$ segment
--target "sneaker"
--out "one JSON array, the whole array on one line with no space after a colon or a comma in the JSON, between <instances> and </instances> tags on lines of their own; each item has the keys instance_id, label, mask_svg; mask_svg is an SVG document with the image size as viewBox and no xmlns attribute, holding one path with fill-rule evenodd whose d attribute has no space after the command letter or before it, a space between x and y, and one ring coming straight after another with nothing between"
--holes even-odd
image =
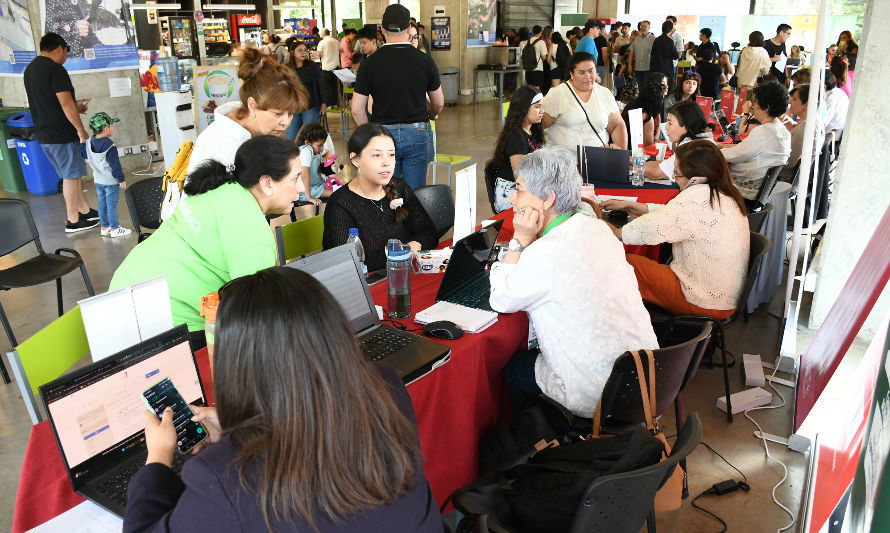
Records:
<instances>
[{"instance_id":1,"label":"sneaker","mask_svg":"<svg viewBox=\"0 0 890 533\"><path fill-rule=\"evenodd\" d=\"M99 225L99 221L92 221L84 219L81 219L77 222L73 223L69 221L66 221L65 228L65 233L72 233L82 231L88 229L93 228Z\"/></svg>"},{"instance_id":2,"label":"sneaker","mask_svg":"<svg viewBox=\"0 0 890 533\"><path fill-rule=\"evenodd\" d=\"M98 212L94 209L90 208L87 213L79 213L79 220L82 221L86 220L93 221L99 220L99 216Z\"/></svg>"},{"instance_id":3,"label":"sneaker","mask_svg":"<svg viewBox=\"0 0 890 533\"><path fill-rule=\"evenodd\" d=\"M101 227L100 232L100 236L108 236L112 230L112 228L108 227Z\"/></svg>"},{"instance_id":4,"label":"sneaker","mask_svg":"<svg viewBox=\"0 0 890 533\"><path fill-rule=\"evenodd\" d=\"M132 233L132 230L123 227L119 227L114 229L109 229L109 236L114 238L128 235Z\"/></svg>"}]
</instances>

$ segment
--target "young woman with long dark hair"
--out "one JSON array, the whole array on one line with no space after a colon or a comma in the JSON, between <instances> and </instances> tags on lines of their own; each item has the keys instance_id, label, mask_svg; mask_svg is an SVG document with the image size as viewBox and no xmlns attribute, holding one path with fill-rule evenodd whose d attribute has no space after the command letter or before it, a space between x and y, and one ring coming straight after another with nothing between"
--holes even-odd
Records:
<instances>
[{"instance_id":1,"label":"young woman with long dark hair","mask_svg":"<svg viewBox=\"0 0 890 533\"><path fill-rule=\"evenodd\" d=\"M706 130L707 122L701 109L693 100L685 100L670 107L667 112L666 127L667 136L675 150L679 146L697 139L713 140L712 134ZM673 174L676 158L676 153L661 161L647 161L645 169L645 177L652 179L669 179Z\"/></svg>"},{"instance_id":2,"label":"young woman with long dark hair","mask_svg":"<svg viewBox=\"0 0 890 533\"><path fill-rule=\"evenodd\" d=\"M298 39L291 42L290 47L290 60L288 66L292 68L307 91L309 97L306 110L295 113L286 131L285 136L288 140L294 140L303 124L318 122L326 112L326 105L324 98L326 90L320 66L315 62L309 59L308 47L304 41Z\"/></svg>"},{"instance_id":3,"label":"young woman with long dark hair","mask_svg":"<svg viewBox=\"0 0 890 533\"><path fill-rule=\"evenodd\" d=\"M232 281L221 290L213 368L216 408L195 408L195 420L203 422L212 443L188 461L181 478L170 469L177 440L170 409L159 420L153 413L145 412L147 463L131 480L124 524L125 532L160 531L249 531L384 532L393 531L441 533L442 520L425 477L413 408L409 396L393 367L367 361L360 350L348 319L335 298L310 274L284 267L274 267Z\"/></svg>"},{"instance_id":4,"label":"young woman with long dark hair","mask_svg":"<svg viewBox=\"0 0 890 533\"><path fill-rule=\"evenodd\" d=\"M695 98L701 95L700 87L702 78L700 74L694 71L686 71L678 81L676 88L664 98L664 108L670 108L675 104L684 101L691 101L696 102Z\"/></svg>"},{"instance_id":5,"label":"young woman with long dark hair","mask_svg":"<svg viewBox=\"0 0 890 533\"><path fill-rule=\"evenodd\" d=\"M357 228L366 254L366 265L369 271L385 268L385 247L389 239L398 239L407 244L414 250L434 248L438 242L437 235L431 219L410 188L403 180L392 177L395 166L395 142L392 134L386 127L373 123L366 123L355 129L347 144L349 163L345 171L350 181L331 195L324 213L324 228L323 245L326 250L347 243L349 228Z\"/></svg>"},{"instance_id":6,"label":"young woman with long dark hair","mask_svg":"<svg viewBox=\"0 0 890 533\"><path fill-rule=\"evenodd\" d=\"M737 306L745 303L737 301L746 277L750 241L745 202L732 180L728 166L720 150L713 142L697 140L679 146L676 151L677 161L673 177L681 189L681 193L663 206L619 200L606 200L600 205L603 209L628 211L638 217L621 228L613 228L616 236L626 244L651 245L671 242L673 259L668 266L644 257L630 253L625 256L634 269L642 298L676 314L705 314L721 320L731 315Z\"/></svg>"}]
</instances>

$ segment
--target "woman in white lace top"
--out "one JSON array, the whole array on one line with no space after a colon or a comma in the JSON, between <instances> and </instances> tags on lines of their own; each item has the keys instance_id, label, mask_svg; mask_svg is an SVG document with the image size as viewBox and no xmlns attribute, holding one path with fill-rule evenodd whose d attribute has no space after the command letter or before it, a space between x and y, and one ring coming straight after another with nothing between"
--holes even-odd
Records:
<instances>
[{"instance_id":1,"label":"woman in white lace top","mask_svg":"<svg viewBox=\"0 0 890 533\"><path fill-rule=\"evenodd\" d=\"M709 141L696 140L677 147L674 179L683 191L665 205L609 200L602 202L602 209L625 210L638 217L620 229L612 229L624 243L653 245L667 242L672 244L673 258L669 265L663 265L642 256L627 253L627 260L634 269L643 299L676 314L706 314L721 320L730 316L739 303L738 299L746 276L750 238L744 200L730 178L728 166L718 147Z\"/></svg>"}]
</instances>

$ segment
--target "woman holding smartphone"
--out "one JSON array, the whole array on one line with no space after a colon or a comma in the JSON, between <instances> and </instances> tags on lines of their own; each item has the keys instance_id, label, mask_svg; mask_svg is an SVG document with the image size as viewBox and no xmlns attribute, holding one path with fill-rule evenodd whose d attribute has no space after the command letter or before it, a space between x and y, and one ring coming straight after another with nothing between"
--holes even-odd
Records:
<instances>
[{"instance_id":1,"label":"woman holding smartphone","mask_svg":"<svg viewBox=\"0 0 890 533\"><path fill-rule=\"evenodd\" d=\"M384 364L368 362L360 351L346 316L333 296L311 275L291 268L274 267L232 281L222 288L217 321L216 354L213 363L217 408L196 408L195 420L206 426L211 444L185 463L181 478L171 470L177 440L170 410L160 419L146 411L147 463L130 481L123 531L288 531L441 532L444 526L423 470L414 412L407 391L393 368Z\"/></svg>"}]
</instances>

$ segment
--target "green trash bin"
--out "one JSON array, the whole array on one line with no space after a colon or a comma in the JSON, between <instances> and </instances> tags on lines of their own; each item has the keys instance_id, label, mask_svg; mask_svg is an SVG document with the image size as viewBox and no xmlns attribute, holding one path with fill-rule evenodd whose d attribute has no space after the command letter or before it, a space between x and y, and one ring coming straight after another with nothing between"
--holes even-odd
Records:
<instances>
[{"instance_id":1,"label":"green trash bin","mask_svg":"<svg viewBox=\"0 0 890 533\"><path fill-rule=\"evenodd\" d=\"M6 122L9 117L28 108L18 107L0 107L0 185L2 185L2 189L8 192L21 192L26 190L26 187L14 140L10 134Z\"/></svg>"}]
</instances>

